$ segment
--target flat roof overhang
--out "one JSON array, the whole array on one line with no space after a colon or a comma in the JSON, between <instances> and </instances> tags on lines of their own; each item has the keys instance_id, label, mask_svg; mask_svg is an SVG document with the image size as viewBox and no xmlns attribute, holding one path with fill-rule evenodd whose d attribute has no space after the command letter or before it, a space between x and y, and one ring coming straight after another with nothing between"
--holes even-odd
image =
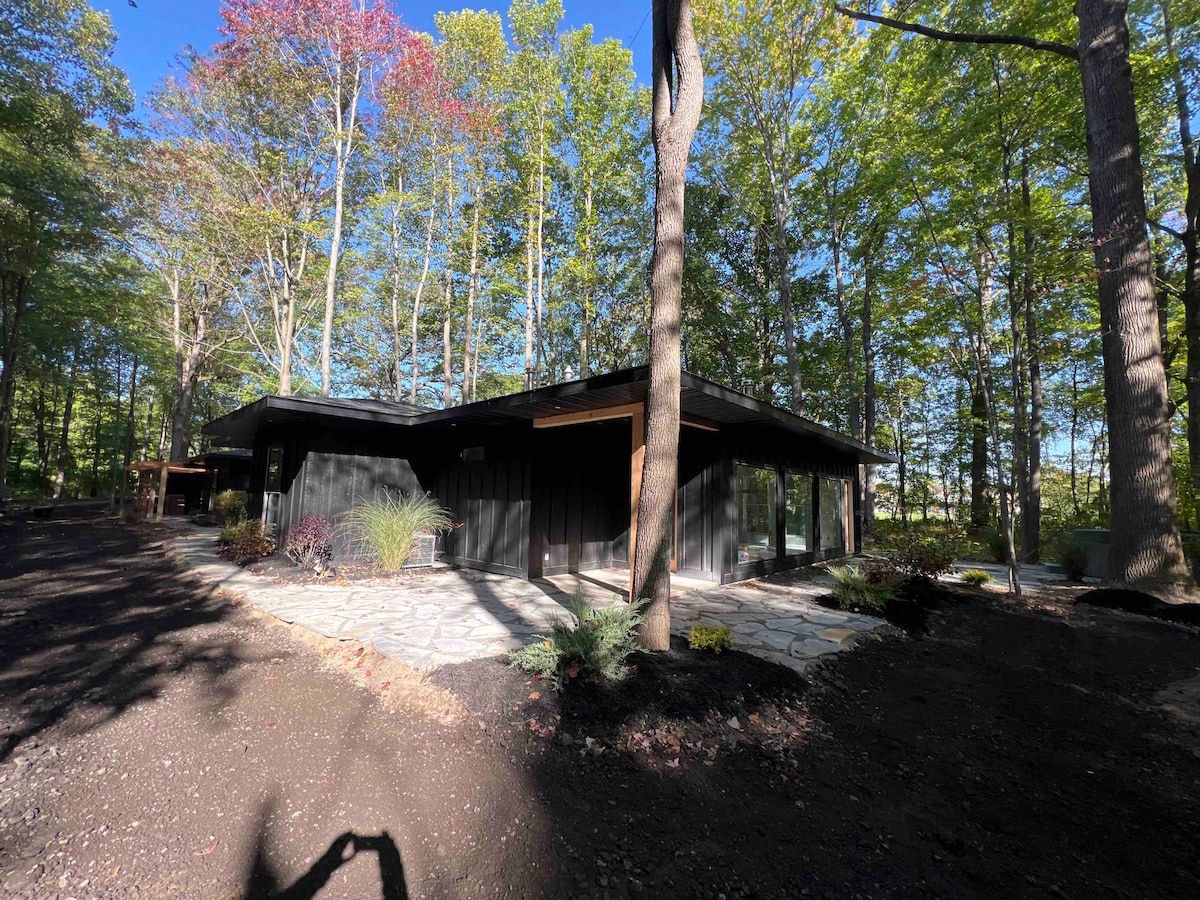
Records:
<instances>
[{"instance_id":1,"label":"flat roof overhang","mask_svg":"<svg viewBox=\"0 0 1200 900\"><path fill-rule=\"evenodd\" d=\"M326 425L339 427L408 426L438 429L485 426L527 421L533 426L535 421L643 404L649 389L649 366L643 366L441 410L426 410L411 405L371 400L335 400L327 398L266 397L206 425L203 432L235 447L252 447L254 432L268 425ZM680 413L702 427L764 426L800 436L863 463L891 464L897 458L800 416L685 371L681 376ZM622 409L621 415L631 415L631 409Z\"/></svg>"}]
</instances>

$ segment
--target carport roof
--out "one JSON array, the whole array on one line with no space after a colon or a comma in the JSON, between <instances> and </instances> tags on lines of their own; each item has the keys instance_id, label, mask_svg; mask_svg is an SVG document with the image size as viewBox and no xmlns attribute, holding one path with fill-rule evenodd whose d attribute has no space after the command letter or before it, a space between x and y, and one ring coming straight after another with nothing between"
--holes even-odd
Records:
<instances>
[{"instance_id":1,"label":"carport roof","mask_svg":"<svg viewBox=\"0 0 1200 900\"><path fill-rule=\"evenodd\" d=\"M295 424L422 426L437 428L492 425L597 410L645 401L648 389L649 368L643 366L441 410L433 410L403 402L375 400L268 396L205 425L204 434L222 439L231 446L250 446L255 432L264 426ZM685 371L681 377L681 412L717 425L765 425L800 435L865 463L893 463L896 458L817 423Z\"/></svg>"}]
</instances>

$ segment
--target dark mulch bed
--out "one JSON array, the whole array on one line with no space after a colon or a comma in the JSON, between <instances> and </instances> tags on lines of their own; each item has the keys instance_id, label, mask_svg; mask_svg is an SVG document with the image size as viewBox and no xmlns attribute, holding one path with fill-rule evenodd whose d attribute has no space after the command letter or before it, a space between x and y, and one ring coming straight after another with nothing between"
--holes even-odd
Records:
<instances>
[{"instance_id":1,"label":"dark mulch bed","mask_svg":"<svg viewBox=\"0 0 1200 900\"><path fill-rule=\"evenodd\" d=\"M261 559L239 561L247 571L260 576L272 579L279 583L298 584L326 583L333 584L371 584L401 582L419 577L434 577L452 570L446 567L416 567L396 573L386 572L373 562L337 562L329 573L320 574L310 569L303 569L296 565L283 553L277 552Z\"/></svg>"},{"instance_id":2,"label":"dark mulch bed","mask_svg":"<svg viewBox=\"0 0 1200 900\"><path fill-rule=\"evenodd\" d=\"M1200 869L1193 843L1200 824L1200 734L1161 704L1200 693L1180 690L1200 678L1200 631L1091 609L1074 619L1070 606L1041 610L965 593L929 612L925 634L866 641L802 677L744 654L702 655L675 644L669 654L637 657L638 673L620 686L572 685L561 695L493 660L442 669L433 679L459 696L479 719L498 723L505 746L524 751L525 768L554 826L549 869L539 881L542 896L830 897L861 896L1200 896Z\"/></svg>"},{"instance_id":3,"label":"dark mulch bed","mask_svg":"<svg viewBox=\"0 0 1200 900\"><path fill-rule=\"evenodd\" d=\"M1186 624L1200 625L1200 603L1169 603L1151 595L1135 590L1108 588L1103 588L1087 592L1077 599L1077 603L1110 609L1114 609Z\"/></svg>"}]
</instances>

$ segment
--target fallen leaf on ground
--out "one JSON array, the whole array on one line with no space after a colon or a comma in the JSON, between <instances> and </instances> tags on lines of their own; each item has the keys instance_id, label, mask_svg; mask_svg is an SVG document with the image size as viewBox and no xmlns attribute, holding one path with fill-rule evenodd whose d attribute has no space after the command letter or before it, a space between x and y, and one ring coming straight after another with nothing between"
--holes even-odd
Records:
<instances>
[{"instance_id":1,"label":"fallen leaf on ground","mask_svg":"<svg viewBox=\"0 0 1200 900\"><path fill-rule=\"evenodd\" d=\"M382 691L387 689L391 686L389 681L385 681L380 683L376 687L376 691Z\"/></svg>"},{"instance_id":2,"label":"fallen leaf on ground","mask_svg":"<svg viewBox=\"0 0 1200 900\"><path fill-rule=\"evenodd\" d=\"M760 720L759 714L755 713L751 713L748 717L749 721L754 724L759 724Z\"/></svg>"},{"instance_id":3,"label":"fallen leaf on ground","mask_svg":"<svg viewBox=\"0 0 1200 900\"><path fill-rule=\"evenodd\" d=\"M273 681L278 680L278 676L266 676L265 679L267 681Z\"/></svg>"},{"instance_id":4,"label":"fallen leaf on ground","mask_svg":"<svg viewBox=\"0 0 1200 900\"><path fill-rule=\"evenodd\" d=\"M214 851L219 844L219 840L214 840L208 847L203 850L196 853L195 855L207 855Z\"/></svg>"},{"instance_id":5,"label":"fallen leaf on ground","mask_svg":"<svg viewBox=\"0 0 1200 900\"><path fill-rule=\"evenodd\" d=\"M271 728L277 727L276 726L277 722L270 722L269 724L268 722L266 727Z\"/></svg>"},{"instance_id":6,"label":"fallen leaf on ground","mask_svg":"<svg viewBox=\"0 0 1200 900\"><path fill-rule=\"evenodd\" d=\"M540 692L535 691L530 694L529 697L530 700L535 700L535 701L540 699Z\"/></svg>"},{"instance_id":7,"label":"fallen leaf on ground","mask_svg":"<svg viewBox=\"0 0 1200 900\"><path fill-rule=\"evenodd\" d=\"M579 666L571 666L568 670L568 676L573 679L578 677L580 669Z\"/></svg>"}]
</instances>

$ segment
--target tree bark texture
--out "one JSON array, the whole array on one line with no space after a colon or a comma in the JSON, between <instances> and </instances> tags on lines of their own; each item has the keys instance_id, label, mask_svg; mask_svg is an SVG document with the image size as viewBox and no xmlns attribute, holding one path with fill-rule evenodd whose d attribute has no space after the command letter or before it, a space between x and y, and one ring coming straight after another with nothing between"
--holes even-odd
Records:
<instances>
[{"instance_id":1,"label":"tree bark texture","mask_svg":"<svg viewBox=\"0 0 1200 900\"><path fill-rule=\"evenodd\" d=\"M633 599L649 599L640 633L642 645L651 650L670 649L670 569L672 526L677 485L680 385L680 330L684 237L684 207L687 159L703 104L703 73L689 0L653 0L653 103L652 126L656 181L654 239L651 269L650 381L646 407L645 454L633 565Z\"/></svg>"},{"instance_id":2,"label":"tree bark texture","mask_svg":"<svg viewBox=\"0 0 1200 900\"><path fill-rule=\"evenodd\" d=\"M1187 576L1176 519L1176 489L1172 470L1166 379L1161 356L1132 74L1125 0L1077 0L1076 11L1080 27L1079 61L1083 86L1095 255L1097 270L1109 443L1111 530L1105 580L1114 583L1184 580Z\"/></svg>"}]
</instances>

